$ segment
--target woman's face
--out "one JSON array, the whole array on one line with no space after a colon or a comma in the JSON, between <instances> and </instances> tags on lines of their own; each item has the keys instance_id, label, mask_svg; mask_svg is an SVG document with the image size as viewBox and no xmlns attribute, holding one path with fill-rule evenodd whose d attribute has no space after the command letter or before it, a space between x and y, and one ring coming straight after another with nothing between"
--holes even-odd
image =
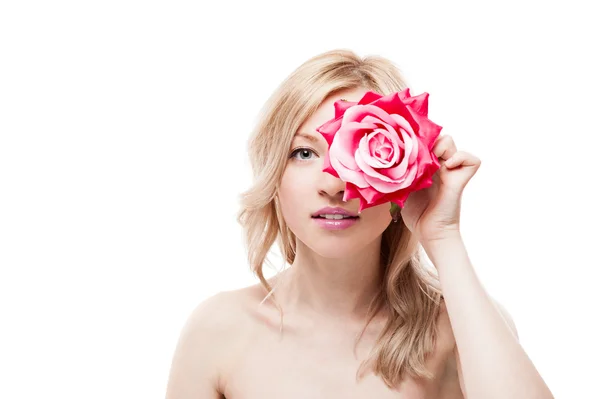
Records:
<instances>
[{"instance_id":1,"label":"woman's face","mask_svg":"<svg viewBox=\"0 0 600 399\"><path fill-rule=\"evenodd\" d=\"M327 258L347 257L377 239L391 222L389 202L363 210L356 220L331 220L312 217L324 207L341 208L357 216L359 205L359 199L352 199L347 202L342 201L345 185L342 180L322 171L324 167L324 157L328 150L328 144L321 134L315 130L324 123L334 117L334 102L342 98L351 101L359 101L366 92L365 88L341 91L325 99L315 113L302 124L289 150L287 163L278 194L282 214L289 228L304 244L320 255Z\"/></svg>"}]
</instances>

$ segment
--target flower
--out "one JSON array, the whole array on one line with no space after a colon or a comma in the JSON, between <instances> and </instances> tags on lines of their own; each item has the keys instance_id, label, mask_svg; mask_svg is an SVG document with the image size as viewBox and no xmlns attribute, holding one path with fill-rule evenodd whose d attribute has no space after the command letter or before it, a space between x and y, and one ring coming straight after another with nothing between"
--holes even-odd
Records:
<instances>
[{"instance_id":1,"label":"flower","mask_svg":"<svg viewBox=\"0 0 600 399\"><path fill-rule=\"evenodd\" d=\"M334 103L335 116L317 129L325 138L329 146L329 150L324 159L324 171L346 182L344 201L354 198L360 199L359 212L367 208L389 202L402 208L410 193L431 186L434 173L440 168L440 164L432 149L442 127L428 119L428 92L413 97L407 89L384 96L369 90L358 102L339 100Z\"/></svg>"}]
</instances>

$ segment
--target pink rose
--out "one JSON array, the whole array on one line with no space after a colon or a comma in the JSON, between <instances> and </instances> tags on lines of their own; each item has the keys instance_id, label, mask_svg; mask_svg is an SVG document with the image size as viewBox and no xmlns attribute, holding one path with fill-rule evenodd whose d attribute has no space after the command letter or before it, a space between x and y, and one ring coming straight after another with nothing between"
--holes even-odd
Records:
<instances>
[{"instance_id":1,"label":"pink rose","mask_svg":"<svg viewBox=\"0 0 600 399\"><path fill-rule=\"evenodd\" d=\"M411 98L407 87L402 91L383 96L370 90L357 103L341 100L334 102L335 114L333 119L320 126L317 131L322 134L329 144L329 150L324 160L324 171L347 182L343 201L355 198L360 198L359 212L364 209L391 201L401 207L410 193L431 186L433 174L441 167L436 157L432 152L433 145L442 128L427 118L428 108L428 92Z\"/></svg>"}]
</instances>

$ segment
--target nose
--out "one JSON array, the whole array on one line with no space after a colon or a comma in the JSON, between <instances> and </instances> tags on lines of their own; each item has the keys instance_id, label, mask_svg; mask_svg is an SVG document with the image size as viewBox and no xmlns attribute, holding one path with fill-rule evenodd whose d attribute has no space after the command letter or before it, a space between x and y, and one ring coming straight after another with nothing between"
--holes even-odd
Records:
<instances>
[{"instance_id":1,"label":"nose","mask_svg":"<svg viewBox=\"0 0 600 399\"><path fill-rule=\"evenodd\" d=\"M339 178L336 177L327 172L321 172L319 191L320 195L324 196L328 196L337 201L341 202L344 194L345 188L345 182Z\"/></svg>"}]
</instances>

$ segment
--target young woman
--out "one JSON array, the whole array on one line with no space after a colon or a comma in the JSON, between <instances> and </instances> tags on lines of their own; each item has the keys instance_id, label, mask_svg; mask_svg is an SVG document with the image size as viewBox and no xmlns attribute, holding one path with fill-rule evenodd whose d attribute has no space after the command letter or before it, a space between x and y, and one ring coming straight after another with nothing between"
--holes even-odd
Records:
<instances>
[{"instance_id":1,"label":"young woman","mask_svg":"<svg viewBox=\"0 0 600 399\"><path fill-rule=\"evenodd\" d=\"M167 391L167 399L224 398L232 399L381 398L487 398L553 398L551 393L520 345L515 327L508 313L488 295L477 278L461 238L460 205L463 189L479 168L480 160L472 154L458 150L451 136L438 136L432 151L441 163L430 187L411 193L399 215L390 215L390 202L359 211L359 199L344 201L345 182L322 170L329 143L316 129L334 117L334 103L339 100L358 101L368 91L384 94L402 91L407 86L396 67L385 58L372 56L362 59L350 51L341 50L324 53L305 62L286 79L267 102L248 146L256 184L243 195L239 220L246 234L249 262L261 283L233 291L224 291L203 301L193 312L183 330L173 360ZM262 270L275 240L290 267L266 280ZM421 257L424 250L435 268L427 266ZM336 213L343 213L351 219L331 220Z\"/></svg>"}]
</instances>

